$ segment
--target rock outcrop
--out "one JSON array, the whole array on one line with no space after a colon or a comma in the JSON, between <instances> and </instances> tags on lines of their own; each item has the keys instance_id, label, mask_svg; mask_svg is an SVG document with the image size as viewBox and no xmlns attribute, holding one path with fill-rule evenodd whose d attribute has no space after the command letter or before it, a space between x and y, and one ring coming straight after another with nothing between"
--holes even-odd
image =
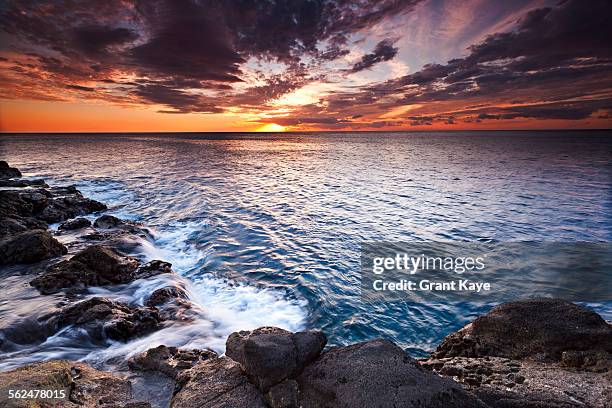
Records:
<instances>
[{"instance_id":1,"label":"rock outcrop","mask_svg":"<svg viewBox=\"0 0 612 408\"><path fill-rule=\"evenodd\" d=\"M66 306L57 313L47 316L47 324L51 332L56 332L69 325L73 325L85 330L93 341L101 341L108 339L124 341L150 333L159 329L162 320L155 308L131 306L102 297L95 297Z\"/></svg>"},{"instance_id":2,"label":"rock outcrop","mask_svg":"<svg viewBox=\"0 0 612 408\"><path fill-rule=\"evenodd\" d=\"M450 380L442 378L420 367L418 363L393 343L383 340L375 340L344 347L334 348L327 352L314 362L306 367L301 375L296 378L299 391L298 396L299 406L306 408L311 407L363 407L367 406L386 407L471 407L486 407L475 398L464 391L461 386Z\"/></svg>"},{"instance_id":3,"label":"rock outcrop","mask_svg":"<svg viewBox=\"0 0 612 408\"><path fill-rule=\"evenodd\" d=\"M58 229L63 230L75 230L85 228L91 226L91 222L87 219L85 218L79 217L74 219L66 221L59 226Z\"/></svg>"},{"instance_id":4,"label":"rock outcrop","mask_svg":"<svg viewBox=\"0 0 612 408\"><path fill-rule=\"evenodd\" d=\"M250 331L233 332L228 338L226 344L226 355L239 363L252 382L265 392L272 386L288 378L294 377L302 371L306 365L317 357L323 349L327 341L325 335L319 331L310 331L294 333L275 327L265 327Z\"/></svg>"},{"instance_id":5,"label":"rock outcrop","mask_svg":"<svg viewBox=\"0 0 612 408\"><path fill-rule=\"evenodd\" d=\"M146 352L140 353L130 358L128 362L129 366L132 370L143 371L151 371L158 372L172 379L176 379L179 373L189 369L202 362L218 357L217 353L211 350L185 350L162 345L148 350Z\"/></svg>"},{"instance_id":6,"label":"rock outcrop","mask_svg":"<svg viewBox=\"0 0 612 408\"><path fill-rule=\"evenodd\" d=\"M67 288L80 289L91 286L99 286L111 284L125 283L133 280L133 274L138 266L138 261L133 258L119 255L113 250L104 246L94 245L81 251L70 259L51 266L40 276L31 281L31 285L37 288L41 293L46 294L54 293Z\"/></svg>"},{"instance_id":7,"label":"rock outcrop","mask_svg":"<svg viewBox=\"0 0 612 408\"><path fill-rule=\"evenodd\" d=\"M6 237L0 241L0 265L24 264L28 264L63 255L67 253L67 248L58 241L46 230L28 230Z\"/></svg>"},{"instance_id":8,"label":"rock outcrop","mask_svg":"<svg viewBox=\"0 0 612 408\"><path fill-rule=\"evenodd\" d=\"M609 378L601 374L564 369L556 363L545 363L530 361L521 361L498 357L469 358L465 357L451 357L453 358L432 359L422 362L422 365L441 375L450 377L470 390L482 401L492 408L500 407L507 408L538 407L538 408L579 407L604 408L612 398L612 387Z\"/></svg>"},{"instance_id":9,"label":"rock outcrop","mask_svg":"<svg viewBox=\"0 0 612 408\"><path fill-rule=\"evenodd\" d=\"M92 245L74 255L71 259L52 265L41 275L31 281L31 285L38 289L42 294L50 294L66 289L79 290L88 287L127 283L139 279L145 278L164 273L172 273L171 264L167 262L156 260L151 261L141 266L138 261L132 257L121 255L111 248L99 245Z\"/></svg>"},{"instance_id":10,"label":"rock outcrop","mask_svg":"<svg viewBox=\"0 0 612 408\"><path fill-rule=\"evenodd\" d=\"M420 364L441 375L450 377L467 388L489 406L507 408L535 407L540 408L575 407L605 408L612 399L612 361L610 352L612 345L612 327L597 314L588 308L558 299L528 299L501 304L455 333L448 335L430 358Z\"/></svg>"},{"instance_id":11,"label":"rock outcrop","mask_svg":"<svg viewBox=\"0 0 612 408\"><path fill-rule=\"evenodd\" d=\"M129 381L113 374L97 370L83 363L60 360L52 361L31 364L11 371L0 372L0 406L8 408L41 408L45 407L82 408L151 408L149 403L133 401L131 385ZM59 398L9 398L9 390L54 390L58 392L51 395Z\"/></svg>"},{"instance_id":12,"label":"rock outcrop","mask_svg":"<svg viewBox=\"0 0 612 408\"><path fill-rule=\"evenodd\" d=\"M22 176L21 172L16 168L10 167L8 163L6 161L0 160L0 179L5 179L18 178Z\"/></svg>"},{"instance_id":13,"label":"rock outcrop","mask_svg":"<svg viewBox=\"0 0 612 408\"><path fill-rule=\"evenodd\" d=\"M495 356L519 359L527 358L545 361L561 361L563 351L601 350L612 353L612 327L596 313L589 309L563 300L539 298L505 303L495 307L488 313L478 318L457 332L447 336L434 353L435 358L456 357L474 357Z\"/></svg>"},{"instance_id":14,"label":"rock outcrop","mask_svg":"<svg viewBox=\"0 0 612 408\"><path fill-rule=\"evenodd\" d=\"M236 407L263 408L267 407L265 400L257 388L251 384L243 373L239 364L227 357L222 357L206 361L183 373L177 379L178 391L172 399L171 408L191 408Z\"/></svg>"}]
</instances>

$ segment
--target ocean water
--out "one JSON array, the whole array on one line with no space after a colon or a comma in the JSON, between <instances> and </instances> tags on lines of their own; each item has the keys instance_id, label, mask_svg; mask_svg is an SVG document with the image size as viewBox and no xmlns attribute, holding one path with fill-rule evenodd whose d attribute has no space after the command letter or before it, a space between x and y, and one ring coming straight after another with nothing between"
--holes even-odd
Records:
<instances>
[{"instance_id":1,"label":"ocean water","mask_svg":"<svg viewBox=\"0 0 612 408\"><path fill-rule=\"evenodd\" d=\"M170 260L178 276L164 276L111 288L92 288L88 296L105 295L138 305L155 289L173 282L186 288L199 318L189 323L170 323L159 332L127 343L92 344L71 327L49 338L26 341L0 353L0 370L51 357L81 359L100 365L115 363L134 353L161 344L188 347L210 347L223 353L225 339L232 331L272 325L294 330L317 327L326 333L332 346L380 337L391 339L413 355L422 356L434 349L443 337L492 307L487 304L441 302L368 304L360 299L360 243L367 241L612 241L612 133L604 131L572 132L350 133L258 134L98 134L0 135L0 158L20 168L26 177L44 177L50 185L75 184L85 195L107 203L111 214L143 223L151 229L153 239L139 241L134 255L146 259ZM41 296L27 284L30 278L17 266L0 272L0 327L31 327L36 318L59 307L61 295ZM612 302L590 304L607 319L612 320ZM78 238L71 235L59 237L67 243Z\"/></svg>"}]
</instances>

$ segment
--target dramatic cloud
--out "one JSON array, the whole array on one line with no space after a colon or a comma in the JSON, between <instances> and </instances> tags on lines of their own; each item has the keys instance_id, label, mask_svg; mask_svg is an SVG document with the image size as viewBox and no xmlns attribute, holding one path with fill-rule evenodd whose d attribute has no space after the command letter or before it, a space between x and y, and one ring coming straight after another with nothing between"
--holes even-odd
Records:
<instances>
[{"instance_id":1,"label":"dramatic cloud","mask_svg":"<svg viewBox=\"0 0 612 408\"><path fill-rule=\"evenodd\" d=\"M350 129L494 123L516 120L550 120L577 121L610 119L612 108L612 26L608 21L612 11L612 3L604 0L581 1L567 0L544 8L527 0L515 8L492 3L477 6L491 8L486 15L498 15L497 29L464 44L464 51L445 63L412 53L411 42L419 39L406 35L406 23L413 12L423 16L439 15L440 7L452 11L451 5L427 0L273 0L269 1L169 0L83 0L78 2L49 0L33 2L13 1L0 8L0 32L1 99L75 101L96 101L125 107L154 105L155 112L216 114L227 112L246 117L245 122L273 123L298 129ZM446 27L444 21L431 20L429 29L456 30L458 18ZM467 8L462 16L471 14L468 3L453 7Z\"/></svg>"},{"instance_id":2,"label":"dramatic cloud","mask_svg":"<svg viewBox=\"0 0 612 408\"><path fill-rule=\"evenodd\" d=\"M393 47L393 43L390 39L385 39L377 44L375 48L372 53L367 54L363 56L361 60L354 64L353 68L351 70L352 73L358 72L371 67L380 62L387 61L393 59L397 54L398 48Z\"/></svg>"}]
</instances>

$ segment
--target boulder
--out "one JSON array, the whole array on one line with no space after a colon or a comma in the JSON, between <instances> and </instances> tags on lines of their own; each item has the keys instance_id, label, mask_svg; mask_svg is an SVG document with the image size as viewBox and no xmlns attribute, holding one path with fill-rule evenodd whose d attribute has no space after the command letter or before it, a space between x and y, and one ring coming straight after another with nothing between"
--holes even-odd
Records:
<instances>
[{"instance_id":1,"label":"boulder","mask_svg":"<svg viewBox=\"0 0 612 408\"><path fill-rule=\"evenodd\" d=\"M3 179L18 178L22 176L21 172L16 168L10 167L8 163L6 161L0 160L0 179Z\"/></svg>"},{"instance_id":2,"label":"boulder","mask_svg":"<svg viewBox=\"0 0 612 408\"><path fill-rule=\"evenodd\" d=\"M167 287L161 288L154 291L145 303L146 306L153 307L158 306L174 301L178 299L188 299L186 292L182 289L178 287L172 286Z\"/></svg>"},{"instance_id":3,"label":"boulder","mask_svg":"<svg viewBox=\"0 0 612 408\"><path fill-rule=\"evenodd\" d=\"M31 364L11 371L0 372L0 406L10 408L52 407L53 406L69 408L92 408L96 407L119 408L151 408L149 403L133 401L131 384L128 380L107 372L96 370L84 363L61 360L56 360ZM21 399L9 398L9 390L57 390L58 398L41 399L27 398Z\"/></svg>"},{"instance_id":4,"label":"boulder","mask_svg":"<svg viewBox=\"0 0 612 408\"><path fill-rule=\"evenodd\" d=\"M143 371L153 371L161 373L172 379L176 379L180 372L191 368L200 362L219 357L213 350L185 350L161 345L150 349L145 352L137 354L129 359L128 364L132 370Z\"/></svg>"},{"instance_id":5,"label":"boulder","mask_svg":"<svg viewBox=\"0 0 612 408\"><path fill-rule=\"evenodd\" d=\"M138 266L138 262L134 258L119 255L110 248L98 245L93 245L79 252L69 260L60 262L50 267L43 274L31 281L31 285L37 288L41 293L46 294L54 293L67 288L73 288L80 289L91 286L126 283L133 280L133 273Z\"/></svg>"},{"instance_id":6,"label":"boulder","mask_svg":"<svg viewBox=\"0 0 612 408\"><path fill-rule=\"evenodd\" d=\"M386 340L374 340L345 347L334 348L324 353L316 360L307 366L296 379L299 389L299 406L304 408L315 407L420 407L427 408L466 407L473 408L486 406L452 380L443 378L423 368L396 345Z\"/></svg>"},{"instance_id":7,"label":"boulder","mask_svg":"<svg viewBox=\"0 0 612 408\"><path fill-rule=\"evenodd\" d=\"M211 408L232 407L267 408L264 398L254 385L250 383L240 368L239 364L226 357L221 357L208 360L201 363L179 375L177 379L177 385L178 391L172 399L171 408Z\"/></svg>"},{"instance_id":8,"label":"boulder","mask_svg":"<svg viewBox=\"0 0 612 408\"><path fill-rule=\"evenodd\" d=\"M75 230L85 228L91 226L91 222L88 219L80 217L65 222L61 224L58 228L58 229L63 230Z\"/></svg>"},{"instance_id":9,"label":"boulder","mask_svg":"<svg viewBox=\"0 0 612 408\"><path fill-rule=\"evenodd\" d=\"M169 273L173 273L171 263L159 260L153 260L141 266L140 266L134 271L133 275L133 279L143 279L147 278L161 274Z\"/></svg>"},{"instance_id":10,"label":"boulder","mask_svg":"<svg viewBox=\"0 0 612 408\"><path fill-rule=\"evenodd\" d=\"M451 357L453 358L431 359L422 362L421 364L441 375L450 377L463 385L490 407L517 408L527 407L538 408L581 407L604 408L612 398L612 385L609 375L563 369L558 363L543 363L531 361L521 361L498 357L469 358L465 357Z\"/></svg>"},{"instance_id":11,"label":"boulder","mask_svg":"<svg viewBox=\"0 0 612 408\"><path fill-rule=\"evenodd\" d=\"M267 391L270 387L288 378L296 376L304 367L308 363L316 358L323 349L327 341L325 335L319 331L311 331L294 333L275 327L263 327L252 331L243 331L232 333L228 338L226 344L226 355L239 363L252 382L263 391Z\"/></svg>"},{"instance_id":12,"label":"boulder","mask_svg":"<svg viewBox=\"0 0 612 408\"><path fill-rule=\"evenodd\" d=\"M522 359L527 358L544 361L560 361L564 351L576 351L599 350L612 352L612 326L606 322L596 313L585 307L561 300L540 298L509 302L496 306L488 313L479 317L457 332L447 336L433 354L433 358L457 357L455 356L472 357L496 356Z\"/></svg>"},{"instance_id":13,"label":"boulder","mask_svg":"<svg viewBox=\"0 0 612 408\"><path fill-rule=\"evenodd\" d=\"M155 308L130 306L126 304L101 297L94 297L64 307L58 312L44 318L51 332L56 332L69 325L73 325L85 330L92 340L99 342L108 339L124 341L150 333L159 329L162 320Z\"/></svg>"},{"instance_id":14,"label":"boulder","mask_svg":"<svg viewBox=\"0 0 612 408\"><path fill-rule=\"evenodd\" d=\"M94 227L102 229L108 229L115 228L119 226L126 224L124 221L114 216L110 215L102 215L94 221Z\"/></svg>"},{"instance_id":15,"label":"boulder","mask_svg":"<svg viewBox=\"0 0 612 408\"><path fill-rule=\"evenodd\" d=\"M15 235L9 236L0 241L0 265L23 264L34 263L46 259L66 254L67 250L65 246L55 239L48 231L42 230L32 230L18 233Z\"/></svg>"}]
</instances>

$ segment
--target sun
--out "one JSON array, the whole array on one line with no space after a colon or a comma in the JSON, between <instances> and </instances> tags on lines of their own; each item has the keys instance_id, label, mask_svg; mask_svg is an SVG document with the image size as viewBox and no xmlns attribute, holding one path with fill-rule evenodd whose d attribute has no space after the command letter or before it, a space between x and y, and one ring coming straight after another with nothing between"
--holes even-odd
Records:
<instances>
[{"instance_id":1,"label":"sun","mask_svg":"<svg viewBox=\"0 0 612 408\"><path fill-rule=\"evenodd\" d=\"M274 123L268 123L256 129L257 132L283 132L287 129L285 127Z\"/></svg>"}]
</instances>

